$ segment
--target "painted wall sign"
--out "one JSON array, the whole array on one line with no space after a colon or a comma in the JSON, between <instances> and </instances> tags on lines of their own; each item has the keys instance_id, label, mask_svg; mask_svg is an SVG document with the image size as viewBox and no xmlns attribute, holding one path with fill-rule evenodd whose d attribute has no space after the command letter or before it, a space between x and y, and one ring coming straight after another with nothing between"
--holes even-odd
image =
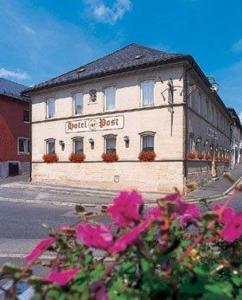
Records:
<instances>
[{"instance_id":1,"label":"painted wall sign","mask_svg":"<svg viewBox=\"0 0 242 300\"><path fill-rule=\"evenodd\" d=\"M114 129L122 129L124 126L124 116L113 116L111 117L104 117L96 118L84 119L73 121L67 121L65 125L66 133L84 132L87 131L98 131Z\"/></svg>"}]
</instances>

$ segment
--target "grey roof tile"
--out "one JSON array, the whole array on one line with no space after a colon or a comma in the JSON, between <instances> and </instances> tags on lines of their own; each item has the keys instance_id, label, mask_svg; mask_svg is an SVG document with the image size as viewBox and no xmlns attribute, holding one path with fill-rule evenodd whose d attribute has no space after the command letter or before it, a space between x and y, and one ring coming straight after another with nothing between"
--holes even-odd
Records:
<instances>
[{"instance_id":1,"label":"grey roof tile","mask_svg":"<svg viewBox=\"0 0 242 300\"><path fill-rule=\"evenodd\" d=\"M135 44L131 44L114 52L101 58L87 64L81 66L76 69L36 85L25 92L30 91L38 90L44 88L71 82L87 79L100 76L103 76L132 69L144 67L152 64L164 63L175 59L188 57L183 54L169 53Z\"/></svg>"},{"instance_id":2,"label":"grey roof tile","mask_svg":"<svg viewBox=\"0 0 242 300\"><path fill-rule=\"evenodd\" d=\"M18 99L28 101L28 99L27 97L23 97L21 94L22 91L28 88L27 86L11 81L4 78L0 78L0 95L4 95Z\"/></svg>"}]
</instances>

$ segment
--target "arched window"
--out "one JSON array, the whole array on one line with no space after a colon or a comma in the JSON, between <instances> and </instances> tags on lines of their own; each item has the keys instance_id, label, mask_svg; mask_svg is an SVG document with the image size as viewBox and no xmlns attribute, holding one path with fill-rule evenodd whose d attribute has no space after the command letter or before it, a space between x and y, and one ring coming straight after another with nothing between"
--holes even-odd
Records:
<instances>
[{"instance_id":1,"label":"arched window","mask_svg":"<svg viewBox=\"0 0 242 300\"><path fill-rule=\"evenodd\" d=\"M141 140L141 150L144 151L154 151L154 140L155 132L142 132L141 134L140 132Z\"/></svg>"},{"instance_id":2,"label":"arched window","mask_svg":"<svg viewBox=\"0 0 242 300\"><path fill-rule=\"evenodd\" d=\"M73 153L78 154L83 153L83 137L75 137L71 140L73 140Z\"/></svg>"},{"instance_id":3,"label":"arched window","mask_svg":"<svg viewBox=\"0 0 242 300\"><path fill-rule=\"evenodd\" d=\"M104 136L105 149L105 153L116 153L116 135L110 135L112 134Z\"/></svg>"}]
</instances>

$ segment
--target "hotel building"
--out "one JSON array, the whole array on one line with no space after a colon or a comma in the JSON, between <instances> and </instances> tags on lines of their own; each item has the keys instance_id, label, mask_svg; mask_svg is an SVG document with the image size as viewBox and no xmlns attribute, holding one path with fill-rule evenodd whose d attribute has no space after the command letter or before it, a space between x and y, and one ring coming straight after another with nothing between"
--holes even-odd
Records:
<instances>
[{"instance_id":1,"label":"hotel building","mask_svg":"<svg viewBox=\"0 0 242 300\"><path fill-rule=\"evenodd\" d=\"M32 181L44 181L76 186L116 190L124 188L133 188L149 192L169 192L173 187L184 188L187 182L195 180L202 184L211 177L211 161L205 158L205 154L214 153L228 158L231 140L231 116L216 91L193 58L189 55L169 53L134 44L131 44L111 54L62 75L39 84L25 91L32 101ZM69 161L72 153L85 154L85 161L80 163ZM58 155L58 162L46 163L43 159L44 154ZM217 173L229 165L224 162L216 162ZM191 156L194 151L203 154L203 159ZM112 157L116 157L113 162L103 161Z\"/></svg>"}]
</instances>

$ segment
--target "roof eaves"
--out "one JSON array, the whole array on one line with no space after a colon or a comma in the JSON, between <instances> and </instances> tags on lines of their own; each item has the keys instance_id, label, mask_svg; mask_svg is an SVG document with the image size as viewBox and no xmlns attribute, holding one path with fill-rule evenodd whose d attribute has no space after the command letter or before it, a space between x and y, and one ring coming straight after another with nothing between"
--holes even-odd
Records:
<instances>
[{"instance_id":1,"label":"roof eaves","mask_svg":"<svg viewBox=\"0 0 242 300\"><path fill-rule=\"evenodd\" d=\"M149 67L161 65L165 65L170 63L181 62L187 60L188 60L189 55L179 55L181 56L172 57L166 60L159 60L152 62L147 62L143 64L135 66L130 66L117 70L104 71L89 75L84 76L81 78L72 79L68 80L63 80L65 81L49 84L47 84L43 86L38 86L26 89L27 90L22 91L21 95L29 95L33 92L34 92L50 88L59 86L66 85L73 83L87 80L97 78L113 75L126 72L128 71L135 70L144 69Z\"/></svg>"}]
</instances>

